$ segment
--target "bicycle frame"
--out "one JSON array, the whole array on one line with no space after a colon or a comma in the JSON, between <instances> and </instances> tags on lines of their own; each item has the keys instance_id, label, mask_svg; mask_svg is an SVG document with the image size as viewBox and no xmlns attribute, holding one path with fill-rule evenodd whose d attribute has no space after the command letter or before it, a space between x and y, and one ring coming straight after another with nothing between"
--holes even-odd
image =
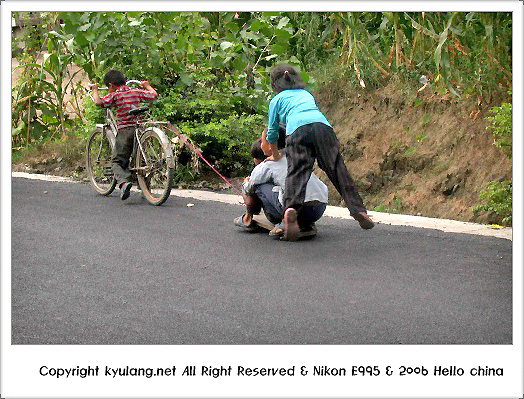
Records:
<instances>
[{"instance_id":1,"label":"bicycle frame","mask_svg":"<svg viewBox=\"0 0 524 399\"><path fill-rule=\"evenodd\" d=\"M110 109L106 109L106 115L105 117L106 123L102 124L96 124L96 129L103 130L107 127L108 136L111 142L112 147L114 148L115 144L116 136L118 131L116 125L117 127L116 122L114 118L114 116Z\"/></svg>"},{"instance_id":2,"label":"bicycle frame","mask_svg":"<svg viewBox=\"0 0 524 399\"><path fill-rule=\"evenodd\" d=\"M137 122L135 126L135 136L133 152L132 152L129 170L133 172L139 170L135 166L134 167L138 149L140 150L140 154L144 157L146 164L149 164L145 152L140 143L140 139L147 125L151 125L153 127L168 123L164 122L148 120L146 121ZM108 126L108 136L111 142L112 147L114 148L117 134L118 134L118 130L116 120L112 111L106 107L105 124L96 124L96 129L104 130ZM175 166L174 157L171 150L166 156L169 167L174 168ZM171 145L163 133L160 137L163 143L170 149ZM139 81L131 80L125 83L127 84L132 83L140 83ZM94 102L94 99L88 90L89 95ZM100 88L100 90L107 90L107 88Z\"/></svg>"}]
</instances>

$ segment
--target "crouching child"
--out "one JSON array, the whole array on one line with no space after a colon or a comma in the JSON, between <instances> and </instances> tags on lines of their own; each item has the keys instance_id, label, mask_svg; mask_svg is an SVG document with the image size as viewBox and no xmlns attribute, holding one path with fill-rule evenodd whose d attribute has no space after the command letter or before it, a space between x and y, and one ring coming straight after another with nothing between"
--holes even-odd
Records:
<instances>
[{"instance_id":1,"label":"crouching child","mask_svg":"<svg viewBox=\"0 0 524 399\"><path fill-rule=\"evenodd\" d=\"M281 157L276 161L265 161L274 153L266 138L266 131L265 129L260 138L255 141L250 149L250 153L256 165L250 175L243 182L243 197L246 208L244 215L236 218L233 223L247 231L254 231L259 228L253 220L253 215L258 215L262 209L266 217L275 227L270 231L269 235L286 241L284 221L284 210L283 201L287 171L287 160L285 154L285 130L281 131L278 147ZM312 173L306 187L306 193L304 205L296 215L299 230L297 234L302 237L316 235L315 222L321 218L326 208L328 200L328 188L317 176Z\"/></svg>"}]
</instances>

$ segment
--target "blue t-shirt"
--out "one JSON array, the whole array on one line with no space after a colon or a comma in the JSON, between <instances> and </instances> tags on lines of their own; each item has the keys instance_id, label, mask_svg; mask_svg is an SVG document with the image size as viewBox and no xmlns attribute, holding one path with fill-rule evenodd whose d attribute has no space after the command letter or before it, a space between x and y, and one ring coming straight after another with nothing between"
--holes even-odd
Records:
<instances>
[{"instance_id":1,"label":"blue t-shirt","mask_svg":"<svg viewBox=\"0 0 524 399\"><path fill-rule=\"evenodd\" d=\"M278 128L280 122L286 125L286 135L289 136L299 127L312 123L319 122L331 127L325 116L321 113L317 107L313 96L307 91L303 89L295 89L291 90L284 90L277 95L271 100L269 105L268 128L266 138L269 143L275 143L278 139Z\"/></svg>"}]
</instances>

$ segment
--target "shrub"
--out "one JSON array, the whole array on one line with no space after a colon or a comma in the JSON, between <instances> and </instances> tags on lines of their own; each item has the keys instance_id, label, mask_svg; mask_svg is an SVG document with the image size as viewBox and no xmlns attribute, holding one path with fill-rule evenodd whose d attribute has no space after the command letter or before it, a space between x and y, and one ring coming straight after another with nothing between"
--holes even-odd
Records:
<instances>
[{"instance_id":1,"label":"shrub","mask_svg":"<svg viewBox=\"0 0 524 399\"><path fill-rule=\"evenodd\" d=\"M492 213L500 224L504 224L511 225L512 221L512 182L510 181L497 182L496 180L488 183L487 188L479 193L479 198L483 203L472 208L475 213L479 211L487 211Z\"/></svg>"},{"instance_id":2,"label":"shrub","mask_svg":"<svg viewBox=\"0 0 524 399\"><path fill-rule=\"evenodd\" d=\"M492 124L486 128L493 130L492 135L494 138L494 145L500 149L503 153L511 159L512 157L512 104L507 103L503 103L498 107L494 107L489 111L494 115L486 117L486 120Z\"/></svg>"},{"instance_id":3,"label":"shrub","mask_svg":"<svg viewBox=\"0 0 524 399\"><path fill-rule=\"evenodd\" d=\"M231 176L238 175L244 175L248 173L252 167L252 160L249 154L249 149L253 141L260 135L265 118L260 115L232 115L225 119L205 124L198 124L189 122L185 122L178 124L179 129L186 134L199 146L204 157L223 174Z\"/></svg>"},{"instance_id":4,"label":"shrub","mask_svg":"<svg viewBox=\"0 0 524 399\"><path fill-rule=\"evenodd\" d=\"M228 118L232 115L251 114L255 112L253 105L248 103L247 99L243 96L237 95L228 90L222 91L212 91L206 88L192 91L182 91L179 89L173 89L159 99L156 104L158 116L162 119L166 119L173 123L188 122L209 123Z\"/></svg>"},{"instance_id":5,"label":"shrub","mask_svg":"<svg viewBox=\"0 0 524 399\"><path fill-rule=\"evenodd\" d=\"M495 181L489 182L485 190L480 191L479 197L481 204L477 205L473 208L473 212L486 211L490 212L498 218L502 224L507 224L511 225L512 221L512 180L508 181ZM503 103L498 107L493 107L490 111L493 115L486 118L491 124L487 129L493 129L492 134L494 138L494 145L498 147L508 158L512 159L512 105L507 103Z\"/></svg>"},{"instance_id":6,"label":"shrub","mask_svg":"<svg viewBox=\"0 0 524 399\"><path fill-rule=\"evenodd\" d=\"M190 89L174 87L164 94L160 98L155 104L154 114L156 120L167 120L176 125L181 132L188 135L199 148L206 159L223 174L231 176L238 175L244 175L252 168L252 161L249 155L249 149L252 143L261 133L265 119L258 109L261 101L256 95L250 96L243 92L236 92L235 88L227 87L217 88L204 84L200 87Z\"/></svg>"},{"instance_id":7,"label":"shrub","mask_svg":"<svg viewBox=\"0 0 524 399\"><path fill-rule=\"evenodd\" d=\"M85 139L87 139L92 131L95 129L97 123L105 123L104 117L105 113L104 109L95 105L93 101L89 97L85 97L82 105L83 107L85 122L80 120L78 117L75 121L76 124L73 128L75 135L81 136Z\"/></svg>"}]
</instances>

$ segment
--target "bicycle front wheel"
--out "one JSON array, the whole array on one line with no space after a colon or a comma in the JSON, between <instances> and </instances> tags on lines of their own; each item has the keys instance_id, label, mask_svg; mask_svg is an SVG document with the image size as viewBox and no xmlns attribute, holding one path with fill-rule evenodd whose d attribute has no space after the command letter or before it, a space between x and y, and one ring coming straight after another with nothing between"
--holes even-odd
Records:
<instances>
[{"instance_id":1,"label":"bicycle front wheel","mask_svg":"<svg viewBox=\"0 0 524 399\"><path fill-rule=\"evenodd\" d=\"M91 184L98 193L106 196L111 194L115 188L117 183L112 171L112 148L113 146L110 139L103 129L98 128L92 132L88 140L86 156L86 164L88 176Z\"/></svg>"},{"instance_id":2,"label":"bicycle front wheel","mask_svg":"<svg viewBox=\"0 0 524 399\"><path fill-rule=\"evenodd\" d=\"M154 205L161 205L166 201L170 194L173 182L174 170L172 150L165 134L159 129L155 127L151 127L146 129L140 137L136 158L137 174L137 178L139 186L148 202Z\"/></svg>"}]
</instances>

